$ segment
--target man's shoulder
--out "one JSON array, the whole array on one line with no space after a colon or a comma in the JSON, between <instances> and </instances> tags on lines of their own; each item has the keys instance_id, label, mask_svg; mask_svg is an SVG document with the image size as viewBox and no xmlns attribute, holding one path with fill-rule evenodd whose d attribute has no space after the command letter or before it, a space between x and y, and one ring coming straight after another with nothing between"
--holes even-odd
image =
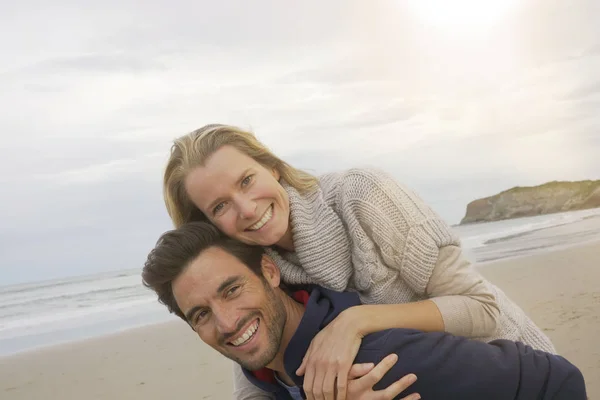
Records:
<instances>
[{"instance_id":1,"label":"man's shoulder","mask_svg":"<svg viewBox=\"0 0 600 400\"><path fill-rule=\"evenodd\" d=\"M422 340L429 340L433 341L448 334L441 332L434 332L426 333L419 330L407 328L392 328L369 334L364 337L363 342L370 347L373 346L392 346L409 345Z\"/></svg>"}]
</instances>

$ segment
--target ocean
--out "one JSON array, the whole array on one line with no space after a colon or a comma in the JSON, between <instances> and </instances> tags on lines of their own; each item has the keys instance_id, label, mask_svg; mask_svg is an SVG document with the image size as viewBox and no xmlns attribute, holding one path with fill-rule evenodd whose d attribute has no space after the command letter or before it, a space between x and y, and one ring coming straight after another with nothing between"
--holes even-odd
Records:
<instances>
[{"instance_id":1,"label":"ocean","mask_svg":"<svg viewBox=\"0 0 600 400\"><path fill-rule=\"evenodd\" d=\"M0 355L8 355L41 347L113 333L139 326L175 320L175 316L169 314L164 306L158 304L155 295L141 284L140 269L134 269L117 272L81 277L0 287ZM589 210L454 227L459 235L466 253L472 260L481 263L512 257L518 257L584 243L590 241L600 240L600 209Z\"/></svg>"}]
</instances>

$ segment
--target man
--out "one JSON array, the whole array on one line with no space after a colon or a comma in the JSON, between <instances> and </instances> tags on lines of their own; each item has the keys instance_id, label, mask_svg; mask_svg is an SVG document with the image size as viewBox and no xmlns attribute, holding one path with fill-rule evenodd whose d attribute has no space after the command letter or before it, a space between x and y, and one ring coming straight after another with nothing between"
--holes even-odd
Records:
<instances>
[{"instance_id":1,"label":"man","mask_svg":"<svg viewBox=\"0 0 600 400\"><path fill-rule=\"evenodd\" d=\"M301 399L303 378L295 374L313 337L345 309L360 304L357 294L334 292L314 285L288 294L280 286L279 269L260 247L249 246L225 237L210 224L197 222L163 234L149 255L143 270L144 284L156 292L161 303L189 324L202 340L225 356L240 364L249 380L258 387L274 394L277 399ZM496 399L500 400L531 399L577 400L586 398L584 380L579 370L562 357L534 350L522 344L504 340L485 343L442 333L426 333L409 329L392 329L364 336L355 363L378 363L388 354L396 353L399 359L373 388L386 388L407 374L414 373L419 379L398 397L418 392L424 399Z\"/></svg>"}]
</instances>

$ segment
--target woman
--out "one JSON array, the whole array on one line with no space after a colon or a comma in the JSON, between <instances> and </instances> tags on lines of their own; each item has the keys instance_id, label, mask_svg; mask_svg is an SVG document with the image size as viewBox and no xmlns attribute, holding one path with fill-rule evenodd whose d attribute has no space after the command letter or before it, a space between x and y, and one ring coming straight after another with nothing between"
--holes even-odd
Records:
<instances>
[{"instance_id":1,"label":"woman","mask_svg":"<svg viewBox=\"0 0 600 400\"><path fill-rule=\"evenodd\" d=\"M166 206L175 226L194 220L209 220L226 234L245 243L266 246L268 253L278 264L285 282L292 284L315 283L339 291L350 290L357 291L365 305L348 309L316 336L297 374L304 375L304 388L308 398L331 399L336 389L339 399L344 399L348 374L363 336L372 332L393 328L411 328L426 331L442 331L487 341L500 338L521 341L537 349L555 353L552 343L505 294L478 274L464 257L457 235L417 196L380 171L354 169L341 173L324 175L318 179L289 165L275 156L250 133L231 126L208 125L174 141L164 177L164 194ZM236 376L237 399L242 397L241 392L261 392L248 386L239 372Z\"/></svg>"}]
</instances>

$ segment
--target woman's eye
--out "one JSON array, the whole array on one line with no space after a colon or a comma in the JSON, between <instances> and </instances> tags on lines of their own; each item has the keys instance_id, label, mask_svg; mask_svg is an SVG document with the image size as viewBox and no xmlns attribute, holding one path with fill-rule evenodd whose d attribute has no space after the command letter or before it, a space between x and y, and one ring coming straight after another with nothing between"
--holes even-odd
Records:
<instances>
[{"instance_id":1,"label":"woman's eye","mask_svg":"<svg viewBox=\"0 0 600 400\"><path fill-rule=\"evenodd\" d=\"M213 214L217 214L223 209L224 205L223 201L222 203L220 203L216 206L215 206L213 210Z\"/></svg>"},{"instance_id":2,"label":"woman's eye","mask_svg":"<svg viewBox=\"0 0 600 400\"><path fill-rule=\"evenodd\" d=\"M252 179L252 175L249 175L243 179L242 182L242 186L246 186L251 183Z\"/></svg>"}]
</instances>

